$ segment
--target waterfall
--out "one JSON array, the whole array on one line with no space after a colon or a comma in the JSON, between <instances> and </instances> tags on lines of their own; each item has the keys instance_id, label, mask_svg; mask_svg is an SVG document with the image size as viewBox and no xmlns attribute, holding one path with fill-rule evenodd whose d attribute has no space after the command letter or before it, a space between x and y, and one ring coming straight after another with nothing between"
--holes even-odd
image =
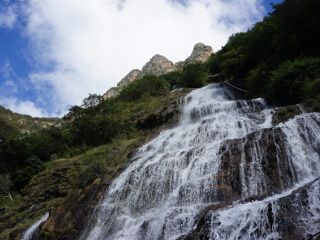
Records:
<instances>
[{"instance_id":1,"label":"waterfall","mask_svg":"<svg viewBox=\"0 0 320 240\"><path fill-rule=\"evenodd\" d=\"M313 113L300 115L285 123L273 126L272 121L273 109L267 107L263 99L237 100L227 88L220 84L214 84L193 91L185 97L181 119L178 125L174 128L163 132L150 142L141 147L132 159L128 167L111 185L96 210L95 222L84 231L81 239L94 240L151 240L156 239L173 240L184 236L197 227L197 221L208 207L227 202L234 202L223 209L206 211L206 219L208 227L206 234L208 239L279 239L279 217L281 205L280 200L292 195L294 190L315 180L320 174L320 114ZM320 219L319 206L319 185L316 181L308 191L308 211L301 217L312 216L315 222ZM306 234L312 234L319 229L306 229ZM251 198L256 201L244 201ZM266 196L261 200L257 199L262 196Z\"/></svg>"},{"instance_id":2,"label":"waterfall","mask_svg":"<svg viewBox=\"0 0 320 240\"><path fill-rule=\"evenodd\" d=\"M49 217L49 213L45 213L40 219L29 227L24 233L22 237L22 240L30 240L34 239L36 233L41 225L46 221L47 221L48 217Z\"/></svg>"}]
</instances>

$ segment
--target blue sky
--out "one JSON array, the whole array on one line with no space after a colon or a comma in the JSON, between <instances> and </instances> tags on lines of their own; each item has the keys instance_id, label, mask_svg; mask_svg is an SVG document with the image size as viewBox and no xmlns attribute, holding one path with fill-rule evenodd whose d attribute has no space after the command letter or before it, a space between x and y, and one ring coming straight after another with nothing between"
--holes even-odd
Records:
<instances>
[{"instance_id":1,"label":"blue sky","mask_svg":"<svg viewBox=\"0 0 320 240\"><path fill-rule=\"evenodd\" d=\"M114 86L131 68L139 68L153 55L157 53L163 54L173 61L182 60L190 54L193 44L200 41L210 44L216 49L222 46L231 33L247 29L255 22L263 18L271 9L270 2L277 3L281 0L262 1L256 0L232 0L228 1L216 0L184 1L182 6L174 2L172 6L164 0L154 0L153 5L146 0L133 0L119 1L115 9L113 5L104 6L101 0L92 0L90 5L79 6L79 0L0 0L0 104L14 111L35 116L62 116L71 105L81 103L81 99L94 91L102 95L109 87ZM134 21L134 25L129 25Z\"/></svg>"}]
</instances>

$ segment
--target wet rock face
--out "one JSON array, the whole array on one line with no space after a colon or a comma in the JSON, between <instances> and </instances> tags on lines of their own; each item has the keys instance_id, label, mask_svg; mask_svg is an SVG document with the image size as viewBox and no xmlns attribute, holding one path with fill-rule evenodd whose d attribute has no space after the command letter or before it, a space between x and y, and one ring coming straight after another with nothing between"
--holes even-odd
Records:
<instances>
[{"instance_id":1,"label":"wet rock face","mask_svg":"<svg viewBox=\"0 0 320 240\"><path fill-rule=\"evenodd\" d=\"M218 176L219 201L234 200L243 197L255 196L279 192L293 184L294 176L290 169L288 157L286 152L285 135L279 127L274 129L265 129L261 132L251 134L241 139L228 140L220 147L221 161L221 167ZM259 152L259 156L255 155Z\"/></svg>"},{"instance_id":2,"label":"wet rock face","mask_svg":"<svg viewBox=\"0 0 320 240\"><path fill-rule=\"evenodd\" d=\"M75 195L69 198L59 207L51 210L49 219L41 226L40 236L36 239L57 240L55 239L68 240L77 239L79 236L79 231L88 223L89 217L102 195L105 190L106 186L103 184L95 184L89 187L82 191L80 195Z\"/></svg>"},{"instance_id":3,"label":"wet rock face","mask_svg":"<svg viewBox=\"0 0 320 240\"><path fill-rule=\"evenodd\" d=\"M164 56L157 54L150 59L150 61L143 66L142 71L143 75L155 75L157 76L165 74L171 72L175 70L174 64L166 58Z\"/></svg>"},{"instance_id":4,"label":"wet rock face","mask_svg":"<svg viewBox=\"0 0 320 240\"><path fill-rule=\"evenodd\" d=\"M273 235L275 239L289 240L296 239L318 240L320 236L320 227L318 217L314 214L318 214L320 210L320 206L311 206L309 205L311 197L320 199L320 179L318 178L312 182L297 188L297 189L282 196L275 203L270 196L270 198L264 202L261 202L262 207L259 211L260 217L266 221L261 222L257 219L255 227L256 230L252 236L252 239L267 239L262 236L268 236L268 232L277 231L278 233ZM232 210L237 208L237 203L235 204L221 204L213 205L204 210L197 221L196 228L189 233L179 238L179 240L205 240L209 239L214 240L226 239L224 238L219 238L218 235L212 235L213 227L214 225L219 226L219 222L214 224L212 223L218 220L213 216L218 216L222 212ZM248 205L254 205L256 201L263 199L263 196L253 198L249 198L241 201L241 204ZM246 226L246 222L242 222L242 230L243 234L250 229L250 225ZM250 216L251 212L250 211L245 215ZM234 217L236 217L236 213L234 213ZM311 232L315 234L307 234ZM242 239L249 239L247 238L239 238Z\"/></svg>"}]
</instances>

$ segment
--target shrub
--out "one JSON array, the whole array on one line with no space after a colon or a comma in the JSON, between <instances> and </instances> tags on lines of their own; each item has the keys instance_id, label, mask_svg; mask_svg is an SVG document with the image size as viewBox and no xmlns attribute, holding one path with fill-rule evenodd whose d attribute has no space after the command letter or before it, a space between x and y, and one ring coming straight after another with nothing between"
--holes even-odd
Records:
<instances>
[{"instance_id":1,"label":"shrub","mask_svg":"<svg viewBox=\"0 0 320 240\"><path fill-rule=\"evenodd\" d=\"M316 87L312 84L320 75L320 58L303 58L292 61L288 61L280 65L276 70L272 72L271 80L271 84L269 90L269 100L274 103L282 105L298 103L304 100L312 91L310 86ZM314 84L318 85L319 81Z\"/></svg>"},{"instance_id":2,"label":"shrub","mask_svg":"<svg viewBox=\"0 0 320 240\"><path fill-rule=\"evenodd\" d=\"M146 96L158 96L163 94L169 91L169 84L165 79L155 76L151 75L147 75L140 79L135 81L126 87L120 92L119 99L125 101L134 101Z\"/></svg>"},{"instance_id":3,"label":"shrub","mask_svg":"<svg viewBox=\"0 0 320 240\"><path fill-rule=\"evenodd\" d=\"M169 83L170 87L170 89L174 89L174 88L179 86L179 82L181 81L181 73L178 71L173 71L175 72L171 72L167 74L160 76L160 78Z\"/></svg>"},{"instance_id":4,"label":"shrub","mask_svg":"<svg viewBox=\"0 0 320 240\"><path fill-rule=\"evenodd\" d=\"M186 66L185 66L182 71L181 78L179 84L180 87L185 87L196 88L204 86L207 82L208 78L208 74L206 70L206 66L203 64L190 64Z\"/></svg>"},{"instance_id":5,"label":"shrub","mask_svg":"<svg viewBox=\"0 0 320 240\"><path fill-rule=\"evenodd\" d=\"M249 71L249 72L245 79L246 85L246 86L253 96L261 96L265 95L265 91L268 81L270 77L270 72L267 67L266 64L260 64L260 65Z\"/></svg>"}]
</instances>

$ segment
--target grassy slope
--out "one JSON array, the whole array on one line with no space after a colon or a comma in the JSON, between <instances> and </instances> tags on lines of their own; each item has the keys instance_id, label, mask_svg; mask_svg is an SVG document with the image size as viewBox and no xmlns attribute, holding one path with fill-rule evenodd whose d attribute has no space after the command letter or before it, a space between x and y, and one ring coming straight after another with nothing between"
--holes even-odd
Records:
<instances>
[{"instance_id":1,"label":"grassy slope","mask_svg":"<svg viewBox=\"0 0 320 240\"><path fill-rule=\"evenodd\" d=\"M20 134L29 133L45 128L47 128L59 122L59 119L55 118L34 118L30 116L16 113L13 112L0 106L0 139L11 139L19 135Z\"/></svg>"},{"instance_id":2,"label":"grassy slope","mask_svg":"<svg viewBox=\"0 0 320 240\"><path fill-rule=\"evenodd\" d=\"M120 173L124 169L133 150L156 135L160 130L169 126L177 119L177 116L173 116L169 121L156 126L152 125L152 129L137 131L126 137L118 137L108 144L95 148L93 148L80 155L70 158L60 159L48 162L44 171L34 177L22 192L22 195L14 195L14 202L4 197L0 197L0 204L6 208L5 213L0 215L0 239L19 239L24 230L39 218L45 211L50 211L52 216L43 227L43 235L47 239L59 239L66 235L73 237L80 225L85 223L79 223L75 216L81 214L85 216L91 213L94 207L101 197L107 186L111 183L112 179ZM184 96L188 91L184 91L166 94L165 96L155 97L150 97L147 101L143 101L132 106L128 110L124 109L123 114L130 114L133 122L137 122L151 119L155 116L160 115L167 111L171 107L176 106L177 100Z\"/></svg>"}]
</instances>

